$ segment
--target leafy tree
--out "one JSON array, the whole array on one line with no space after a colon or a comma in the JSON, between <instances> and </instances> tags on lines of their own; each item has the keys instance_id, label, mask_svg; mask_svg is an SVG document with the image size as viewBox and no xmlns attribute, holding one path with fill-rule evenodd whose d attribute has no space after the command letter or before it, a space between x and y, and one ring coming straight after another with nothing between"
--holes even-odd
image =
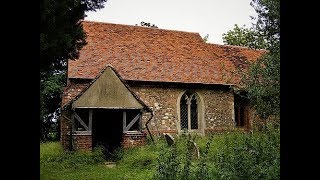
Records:
<instances>
[{"instance_id":1,"label":"leafy tree","mask_svg":"<svg viewBox=\"0 0 320 180\"><path fill-rule=\"evenodd\" d=\"M254 26L259 33L268 41L268 49L278 48L280 47L276 44L279 44L280 40L280 0L253 0L250 4L255 10L258 13L257 22Z\"/></svg>"},{"instance_id":2,"label":"leafy tree","mask_svg":"<svg viewBox=\"0 0 320 180\"><path fill-rule=\"evenodd\" d=\"M275 115L279 117L280 113L280 53L272 51L268 53L251 66L248 77L244 78L245 83L246 81L248 96L255 107L257 112L261 118L267 118L271 115Z\"/></svg>"},{"instance_id":3,"label":"leafy tree","mask_svg":"<svg viewBox=\"0 0 320 180\"><path fill-rule=\"evenodd\" d=\"M40 81L40 90L41 88L40 95L40 139L43 140L54 140L58 138L59 137L57 133L58 129L58 124L56 120L58 115L59 115L59 110L58 106L61 101L60 95L61 97L62 86L65 82L65 73L56 73L58 74L53 74L47 78Z\"/></svg>"},{"instance_id":4,"label":"leafy tree","mask_svg":"<svg viewBox=\"0 0 320 180\"><path fill-rule=\"evenodd\" d=\"M279 117L280 111L280 0L253 0L250 4L258 14L257 21L250 29L244 27L240 28L236 25L233 30L227 32L223 38L226 44L246 46L253 48L263 48L267 50L267 53L254 64L250 67L249 72L243 79L244 84L246 84L247 95L257 111L258 115L262 118L267 118L272 115Z\"/></svg>"},{"instance_id":5,"label":"leafy tree","mask_svg":"<svg viewBox=\"0 0 320 180\"><path fill-rule=\"evenodd\" d=\"M52 124L52 120L56 117L52 114L59 108L59 104L61 101L60 93L66 81L66 77L67 59L77 59L79 50L86 44L85 38L86 36L83 30L81 23L85 16L85 12L103 8L104 4L107 0L42 0L40 3L40 127L40 139L44 140L48 137L48 133Z\"/></svg>"},{"instance_id":6,"label":"leafy tree","mask_svg":"<svg viewBox=\"0 0 320 180\"><path fill-rule=\"evenodd\" d=\"M258 31L257 31L253 28L246 28L244 24L243 27L239 27L236 23L234 27L234 28L226 33L223 34L223 41L225 44L241 46L244 46L256 49L263 49L267 47L267 43L265 39L260 35Z\"/></svg>"},{"instance_id":7,"label":"leafy tree","mask_svg":"<svg viewBox=\"0 0 320 180\"><path fill-rule=\"evenodd\" d=\"M80 20L84 19L86 11L95 11L96 9L100 9L104 7L103 3L107 0L42 0L40 4L40 72L42 73L47 72L53 70L59 70L65 66L67 59L74 59L78 57L78 50L82 48L85 44L85 37Z\"/></svg>"},{"instance_id":8,"label":"leafy tree","mask_svg":"<svg viewBox=\"0 0 320 180\"><path fill-rule=\"evenodd\" d=\"M280 0L253 0L251 4L254 8L258 14L257 22L254 26L261 36L266 40L268 53L260 59L251 67L249 72L249 76L245 78L249 98L253 103L260 117L267 118L271 115L276 115L274 116L279 117L280 113Z\"/></svg>"}]
</instances>

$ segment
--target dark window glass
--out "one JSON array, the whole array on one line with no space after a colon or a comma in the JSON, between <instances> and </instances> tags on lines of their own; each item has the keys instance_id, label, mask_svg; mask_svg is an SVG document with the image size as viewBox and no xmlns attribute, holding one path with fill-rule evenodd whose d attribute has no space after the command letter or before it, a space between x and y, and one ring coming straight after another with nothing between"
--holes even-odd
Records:
<instances>
[{"instance_id":1,"label":"dark window glass","mask_svg":"<svg viewBox=\"0 0 320 180\"><path fill-rule=\"evenodd\" d=\"M181 129L188 129L188 112L187 101L185 97L185 95L183 95L180 102L180 114L181 122L180 120L181 125Z\"/></svg>"},{"instance_id":2,"label":"dark window glass","mask_svg":"<svg viewBox=\"0 0 320 180\"><path fill-rule=\"evenodd\" d=\"M191 101L191 129L198 129L198 115L197 106L197 102L195 97L194 95Z\"/></svg>"}]
</instances>

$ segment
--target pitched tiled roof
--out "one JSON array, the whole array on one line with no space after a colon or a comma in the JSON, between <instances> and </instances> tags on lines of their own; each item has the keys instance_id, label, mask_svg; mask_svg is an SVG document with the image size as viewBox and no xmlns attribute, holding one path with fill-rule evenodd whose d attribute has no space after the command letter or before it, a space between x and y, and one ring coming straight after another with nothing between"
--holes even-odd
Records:
<instances>
[{"instance_id":1,"label":"pitched tiled roof","mask_svg":"<svg viewBox=\"0 0 320 180\"><path fill-rule=\"evenodd\" d=\"M94 79L107 64L111 64L124 80L167 82L195 83L210 84L235 84L239 83L239 77L235 73L235 69L242 67L246 67L248 62L254 61L264 51L252 50L247 48L204 43L201 37L198 33L186 32L151 28L98 22L83 21L83 27L87 34L87 40L88 44L81 49L79 59L69 61L68 74L68 78L75 78Z\"/></svg>"},{"instance_id":2,"label":"pitched tiled roof","mask_svg":"<svg viewBox=\"0 0 320 180\"><path fill-rule=\"evenodd\" d=\"M69 60L68 67L68 79L84 79L75 83L71 81L64 91L62 101L62 106L64 106L88 87L92 79L95 79L107 64L111 64L116 72L125 80L163 82L195 83L208 84L216 84L237 85L240 81L240 76L237 72L238 69L246 69L251 62L254 61L266 51L254 50L244 47L220 45L207 43L204 42L198 33L186 32L151 28L98 22L83 21L83 27L87 34L87 40L88 44L84 46L80 52L79 58L75 60Z\"/></svg>"}]
</instances>

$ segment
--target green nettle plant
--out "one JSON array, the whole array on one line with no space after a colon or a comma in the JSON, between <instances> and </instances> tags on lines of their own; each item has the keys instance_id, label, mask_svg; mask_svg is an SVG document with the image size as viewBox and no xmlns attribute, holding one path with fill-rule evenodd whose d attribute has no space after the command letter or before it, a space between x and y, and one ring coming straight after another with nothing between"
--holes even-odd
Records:
<instances>
[{"instance_id":1,"label":"green nettle plant","mask_svg":"<svg viewBox=\"0 0 320 180\"><path fill-rule=\"evenodd\" d=\"M211 179L209 173L209 169L207 161L208 161L208 155L212 139L210 137L206 144L206 146L203 153L201 154L200 159L200 160L197 166L195 175L196 175L195 179L203 180L207 180Z\"/></svg>"},{"instance_id":2,"label":"green nettle plant","mask_svg":"<svg viewBox=\"0 0 320 180\"><path fill-rule=\"evenodd\" d=\"M180 163L177 154L177 149L176 144L173 144L171 147L163 146L158 158L158 166L156 174L154 175L154 179L161 180L173 180L177 179L179 172L179 167Z\"/></svg>"},{"instance_id":3,"label":"green nettle plant","mask_svg":"<svg viewBox=\"0 0 320 180\"><path fill-rule=\"evenodd\" d=\"M194 141L196 136L193 137L193 140L190 134L188 134L186 147L185 154L186 152L185 157L185 161L181 176L181 179L186 179L184 180L191 179L190 177L192 165L193 148L193 144L192 144Z\"/></svg>"}]
</instances>

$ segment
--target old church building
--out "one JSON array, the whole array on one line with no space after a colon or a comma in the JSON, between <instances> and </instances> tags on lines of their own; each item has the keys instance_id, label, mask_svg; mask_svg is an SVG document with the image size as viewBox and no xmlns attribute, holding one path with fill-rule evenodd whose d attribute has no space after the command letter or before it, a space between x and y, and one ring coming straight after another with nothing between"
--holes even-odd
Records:
<instances>
[{"instance_id":1,"label":"old church building","mask_svg":"<svg viewBox=\"0 0 320 180\"><path fill-rule=\"evenodd\" d=\"M247 101L233 91L234 89L243 87L240 82L242 73L246 71L250 65L266 51L254 50L244 47L222 45L205 43L198 33L106 23L83 21L82 25L87 35L87 44L82 48L78 59L68 61L68 80L62 96L62 115L60 119L61 135L61 141L65 149L80 149L89 150L98 145L103 145L107 147L127 146L143 144L147 135L164 133L179 134L183 132L192 132L204 135L213 132L219 132L234 128L250 129L254 124L254 114Z\"/></svg>"}]
</instances>

